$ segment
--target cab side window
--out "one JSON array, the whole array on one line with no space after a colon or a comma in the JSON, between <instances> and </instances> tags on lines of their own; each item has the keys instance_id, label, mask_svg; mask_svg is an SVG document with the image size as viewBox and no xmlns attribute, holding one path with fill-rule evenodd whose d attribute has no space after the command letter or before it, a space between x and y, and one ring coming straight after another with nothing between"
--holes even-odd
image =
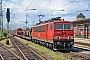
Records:
<instances>
[{"instance_id":1,"label":"cab side window","mask_svg":"<svg viewBox=\"0 0 90 60\"><path fill-rule=\"evenodd\" d=\"M52 30L52 24L50 24L50 30Z\"/></svg>"}]
</instances>

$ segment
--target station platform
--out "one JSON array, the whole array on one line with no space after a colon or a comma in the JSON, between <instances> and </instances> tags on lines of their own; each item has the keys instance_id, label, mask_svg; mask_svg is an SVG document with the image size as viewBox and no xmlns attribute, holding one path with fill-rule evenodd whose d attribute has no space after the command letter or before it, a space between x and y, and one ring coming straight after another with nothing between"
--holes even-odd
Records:
<instances>
[{"instance_id":1,"label":"station platform","mask_svg":"<svg viewBox=\"0 0 90 60\"><path fill-rule=\"evenodd\" d=\"M90 39L80 38L74 38L74 42L77 43L83 44L90 45Z\"/></svg>"}]
</instances>

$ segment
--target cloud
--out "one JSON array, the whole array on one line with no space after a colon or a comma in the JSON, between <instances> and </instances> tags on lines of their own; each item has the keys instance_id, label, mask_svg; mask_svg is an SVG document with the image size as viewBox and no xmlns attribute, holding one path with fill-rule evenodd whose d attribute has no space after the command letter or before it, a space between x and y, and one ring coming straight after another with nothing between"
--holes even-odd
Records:
<instances>
[{"instance_id":1,"label":"cloud","mask_svg":"<svg viewBox=\"0 0 90 60\"><path fill-rule=\"evenodd\" d=\"M40 1L36 0L10 0L12 1L7 1L6 4L5 1L3 1L3 5L5 2L5 5L2 7L5 8L10 8L11 16L11 20L13 20L17 23L21 23L17 21L25 21L26 19L26 11L25 10L28 6L27 15L27 20L30 22L27 24L33 24L32 21L38 21L38 15L41 14L45 15L46 16L41 19L43 20L47 20L53 17L60 16L61 16L67 20L67 19L70 20L77 20L75 18L78 12L76 11L81 11L87 9L89 9L90 7L90 0L38 0ZM29 9L33 9L33 8L37 10L33 11ZM59 11L63 9L66 11ZM72 14L71 13L75 12L76 13ZM72 15L69 15L70 13ZM25 24L24 22L23 24ZM66 15L68 16L65 16Z\"/></svg>"},{"instance_id":2,"label":"cloud","mask_svg":"<svg viewBox=\"0 0 90 60\"><path fill-rule=\"evenodd\" d=\"M12 0L12 2L18 2L20 0Z\"/></svg>"}]
</instances>

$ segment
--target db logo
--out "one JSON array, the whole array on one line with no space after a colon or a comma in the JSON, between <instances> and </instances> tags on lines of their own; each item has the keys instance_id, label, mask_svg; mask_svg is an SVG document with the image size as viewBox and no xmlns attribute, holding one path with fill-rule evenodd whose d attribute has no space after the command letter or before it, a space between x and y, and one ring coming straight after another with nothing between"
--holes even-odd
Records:
<instances>
[{"instance_id":1,"label":"db logo","mask_svg":"<svg viewBox=\"0 0 90 60\"><path fill-rule=\"evenodd\" d=\"M38 33L39 38L40 36L40 34Z\"/></svg>"}]
</instances>

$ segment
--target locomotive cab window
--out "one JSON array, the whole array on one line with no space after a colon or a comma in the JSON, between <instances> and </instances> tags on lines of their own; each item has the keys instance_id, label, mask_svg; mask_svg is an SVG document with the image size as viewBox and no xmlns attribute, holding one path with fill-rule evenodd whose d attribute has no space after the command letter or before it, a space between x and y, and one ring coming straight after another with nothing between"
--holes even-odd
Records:
<instances>
[{"instance_id":1,"label":"locomotive cab window","mask_svg":"<svg viewBox=\"0 0 90 60\"><path fill-rule=\"evenodd\" d=\"M55 24L55 30L63 30L63 24Z\"/></svg>"},{"instance_id":2,"label":"locomotive cab window","mask_svg":"<svg viewBox=\"0 0 90 60\"><path fill-rule=\"evenodd\" d=\"M72 24L64 24L64 30L72 30L73 26L72 28Z\"/></svg>"},{"instance_id":3,"label":"locomotive cab window","mask_svg":"<svg viewBox=\"0 0 90 60\"><path fill-rule=\"evenodd\" d=\"M34 28L34 32L45 32L45 26L39 26Z\"/></svg>"},{"instance_id":4,"label":"locomotive cab window","mask_svg":"<svg viewBox=\"0 0 90 60\"><path fill-rule=\"evenodd\" d=\"M50 24L50 30L52 30L52 24Z\"/></svg>"},{"instance_id":5,"label":"locomotive cab window","mask_svg":"<svg viewBox=\"0 0 90 60\"><path fill-rule=\"evenodd\" d=\"M72 30L73 28L72 24L55 24L55 30Z\"/></svg>"}]
</instances>

